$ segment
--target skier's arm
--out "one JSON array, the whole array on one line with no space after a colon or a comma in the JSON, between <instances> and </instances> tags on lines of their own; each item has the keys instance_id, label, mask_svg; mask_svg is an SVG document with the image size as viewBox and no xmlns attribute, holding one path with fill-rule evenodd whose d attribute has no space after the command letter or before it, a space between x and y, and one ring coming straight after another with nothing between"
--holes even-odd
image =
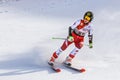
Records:
<instances>
[{"instance_id":1,"label":"skier's arm","mask_svg":"<svg viewBox=\"0 0 120 80\"><path fill-rule=\"evenodd\" d=\"M94 31L90 28L88 31L89 44L89 48L92 48L93 46L93 35L92 31Z\"/></svg>"},{"instance_id":2,"label":"skier's arm","mask_svg":"<svg viewBox=\"0 0 120 80\"><path fill-rule=\"evenodd\" d=\"M71 36L73 35L71 34L76 27L77 26L80 24L80 20L82 19L75 21L74 24L72 24L69 28L69 33L68 31L70 37Z\"/></svg>"},{"instance_id":3,"label":"skier's arm","mask_svg":"<svg viewBox=\"0 0 120 80\"><path fill-rule=\"evenodd\" d=\"M73 29L72 29L70 25L68 32L68 35L71 36L72 36Z\"/></svg>"},{"instance_id":4,"label":"skier's arm","mask_svg":"<svg viewBox=\"0 0 120 80\"><path fill-rule=\"evenodd\" d=\"M88 35L89 39L89 48L92 48L93 46L93 35Z\"/></svg>"},{"instance_id":5,"label":"skier's arm","mask_svg":"<svg viewBox=\"0 0 120 80\"><path fill-rule=\"evenodd\" d=\"M92 42L93 38L93 35L88 35L89 39L89 43L93 43L93 40Z\"/></svg>"},{"instance_id":6,"label":"skier's arm","mask_svg":"<svg viewBox=\"0 0 120 80\"><path fill-rule=\"evenodd\" d=\"M72 29L70 25L68 32L68 38L67 36L68 41L73 42L71 41L75 41L74 40L72 36L73 29Z\"/></svg>"},{"instance_id":7,"label":"skier's arm","mask_svg":"<svg viewBox=\"0 0 120 80\"><path fill-rule=\"evenodd\" d=\"M76 20L78 21L74 22L74 24L69 27L68 34L68 38L67 36L68 41L72 42L73 40L74 42L74 38L72 37L72 33L73 31L80 22L80 20Z\"/></svg>"}]
</instances>

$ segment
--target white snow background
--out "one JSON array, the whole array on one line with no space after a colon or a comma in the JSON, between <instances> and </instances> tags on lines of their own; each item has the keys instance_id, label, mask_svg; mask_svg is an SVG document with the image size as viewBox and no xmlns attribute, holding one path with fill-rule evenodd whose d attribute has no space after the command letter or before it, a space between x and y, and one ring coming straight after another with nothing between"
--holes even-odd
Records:
<instances>
[{"instance_id":1,"label":"white snow background","mask_svg":"<svg viewBox=\"0 0 120 80\"><path fill-rule=\"evenodd\" d=\"M0 0L0 80L57 80L112 80L120 80L120 19L120 4L119 6L120 1L118 0L63 0ZM53 40L52 37L66 37L68 34L68 27L73 24L73 22L80 18L82 18L84 13L89 10L91 10L94 14L93 26L94 32L93 49L90 49L86 46L83 47L76 56L74 60L73 59L73 64L74 66L87 68L85 73L79 73L69 69L61 65L58 65L62 68L62 72L58 73L56 73L50 69L50 68L47 63L53 52L59 48L62 44L64 40ZM58 64L63 62L65 58L74 47L74 45L72 45L60 55L58 61L57 59ZM85 44L88 44L88 40L86 35L85 38Z\"/></svg>"}]
</instances>

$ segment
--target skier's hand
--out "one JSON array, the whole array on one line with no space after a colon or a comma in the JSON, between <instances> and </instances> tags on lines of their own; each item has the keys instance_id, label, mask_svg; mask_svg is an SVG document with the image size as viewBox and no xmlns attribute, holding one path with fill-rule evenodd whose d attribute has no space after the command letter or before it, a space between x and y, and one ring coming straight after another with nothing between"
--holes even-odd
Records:
<instances>
[{"instance_id":1,"label":"skier's hand","mask_svg":"<svg viewBox=\"0 0 120 80\"><path fill-rule=\"evenodd\" d=\"M89 43L89 48L93 48L93 44L91 43Z\"/></svg>"},{"instance_id":2,"label":"skier's hand","mask_svg":"<svg viewBox=\"0 0 120 80\"><path fill-rule=\"evenodd\" d=\"M73 42L74 40L75 39L71 36L68 36L68 41Z\"/></svg>"}]
</instances>

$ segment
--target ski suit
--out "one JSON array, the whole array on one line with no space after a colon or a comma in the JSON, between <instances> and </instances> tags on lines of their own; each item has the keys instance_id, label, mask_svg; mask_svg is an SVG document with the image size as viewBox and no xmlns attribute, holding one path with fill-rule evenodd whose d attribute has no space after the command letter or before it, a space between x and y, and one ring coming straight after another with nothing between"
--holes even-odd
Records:
<instances>
[{"instance_id":1,"label":"ski suit","mask_svg":"<svg viewBox=\"0 0 120 80\"><path fill-rule=\"evenodd\" d=\"M69 27L69 36L72 36L73 37L73 41L69 41L67 38L62 45L58 50L53 53L53 55L56 59L60 53L65 50L66 50L66 49L70 44L74 43L75 47L70 53L69 55L71 58L75 58L74 57L77 53L79 50L80 49L83 47L84 37L87 32L89 38L89 42L92 42L92 39L93 31L91 27L90 23L86 23L88 24L84 23L84 20L81 19L76 21L75 20L74 24Z\"/></svg>"}]
</instances>

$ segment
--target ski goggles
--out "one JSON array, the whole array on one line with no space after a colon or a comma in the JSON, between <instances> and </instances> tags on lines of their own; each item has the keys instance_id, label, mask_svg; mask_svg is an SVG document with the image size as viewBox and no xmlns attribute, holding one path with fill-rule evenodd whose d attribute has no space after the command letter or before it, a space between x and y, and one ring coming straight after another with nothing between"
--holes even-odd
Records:
<instances>
[{"instance_id":1,"label":"ski goggles","mask_svg":"<svg viewBox=\"0 0 120 80\"><path fill-rule=\"evenodd\" d=\"M86 16L85 15L85 20L90 21L92 19L90 17Z\"/></svg>"}]
</instances>

